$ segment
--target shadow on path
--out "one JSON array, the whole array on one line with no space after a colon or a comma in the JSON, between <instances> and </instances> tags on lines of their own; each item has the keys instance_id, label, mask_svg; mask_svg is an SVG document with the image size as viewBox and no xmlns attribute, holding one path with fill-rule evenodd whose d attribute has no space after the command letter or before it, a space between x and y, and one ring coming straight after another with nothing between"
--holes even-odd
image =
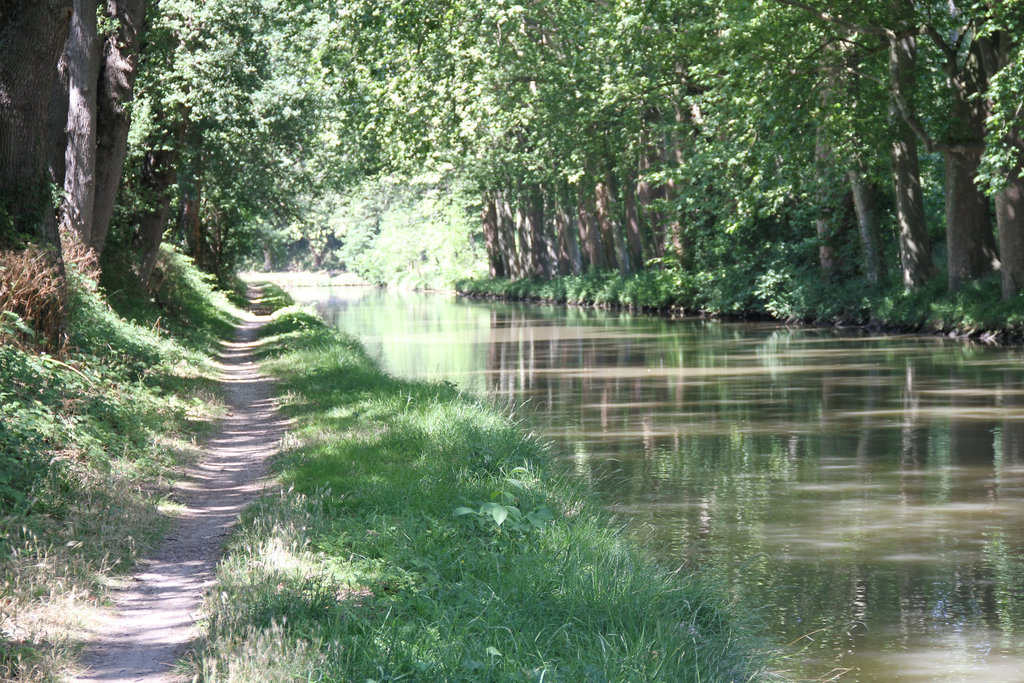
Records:
<instances>
[{"instance_id":1,"label":"shadow on path","mask_svg":"<svg viewBox=\"0 0 1024 683\"><path fill-rule=\"evenodd\" d=\"M130 579L131 585L115 594L115 608L91 633L80 661L83 671L74 681L175 681L171 668L194 637L204 591L213 583L215 566L221 555L223 543L242 509L262 491L269 458L276 452L287 423L275 409L271 379L260 376L253 355L261 320L253 315L239 326L235 342L226 344L221 359L224 365L222 382L229 411L216 434L207 442L207 458L192 470L176 490L184 511L154 555L140 564L137 574Z\"/></svg>"}]
</instances>

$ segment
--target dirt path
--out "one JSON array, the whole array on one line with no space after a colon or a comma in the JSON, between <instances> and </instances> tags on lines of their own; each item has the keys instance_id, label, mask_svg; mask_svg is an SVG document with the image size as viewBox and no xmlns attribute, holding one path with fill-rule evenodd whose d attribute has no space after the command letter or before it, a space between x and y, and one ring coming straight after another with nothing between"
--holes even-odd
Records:
<instances>
[{"instance_id":1,"label":"dirt path","mask_svg":"<svg viewBox=\"0 0 1024 683\"><path fill-rule=\"evenodd\" d=\"M270 456L276 451L285 426L272 400L271 379L260 376L253 355L256 331L262 323L253 315L239 326L236 342L228 344L222 356L224 393L230 411L215 436L208 441L208 458L193 470L179 488L178 500L187 507L154 556L141 563L129 586L116 594L114 610L94 629L81 661L84 671L72 681L175 681L170 668L197 633L196 626L204 590L211 586L224 541L242 508L256 497L265 484L263 477Z\"/></svg>"}]
</instances>

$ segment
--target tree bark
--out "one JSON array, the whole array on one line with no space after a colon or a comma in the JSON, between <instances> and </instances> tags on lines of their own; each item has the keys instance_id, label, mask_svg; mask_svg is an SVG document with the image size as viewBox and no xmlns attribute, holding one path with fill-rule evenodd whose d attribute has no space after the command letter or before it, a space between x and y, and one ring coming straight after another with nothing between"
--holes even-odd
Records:
<instances>
[{"instance_id":1,"label":"tree bark","mask_svg":"<svg viewBox=\"0 0 1024 683\"><path fill-rule=\"evenodd\" d=\"M266 243L262 243L261 247L263 255L263 272L273 272L274 268L273 253Z\"/></svg>"},{"instance_id":2,"label":"tree bark","mask_svg":"<svg viewBox=\"0 0 1024 683\"><path fill-rule=\"evenodd\" d=\"M499 249L498 232L498 219L496 205L493 196L485 195L483 199L483 206L481 219L483 232L485 240L485 245L488 258L489 274L490 278L505 278L504 267Z\"/></svg>"},{"instance_id":3,"label":"tree bark","mask_svg":"<svg viewBox=\"0 0 1024 683\"><path fill-rule=\"evenodd\" d=\"M556 204L554 217L556 229L558 246L557 265L557 272L559 276L566 276L573 273L573 260L571 252L570 240L573 232L571 228L571 219L563 201L559 200Z\"/></svg>"},{"instance_id":4,"label":"tree bark","mask_svg":"<svg viewBox=\"0 0 1024 683\"><path fill-rule=\"evenodd\" d=\"M515 223L518 247L519 267L521 277L534 277L533 266L533 246L531 242L532 232L530 222L530 212L528 202L521 192L517 198L518 202L515 213Z\"/></svg>"},{"instance_id":5,"label":"tree bark","mask_svg":"<svg viewBox=\"0 0 1024 683\"><path fill-rule=\"evenodd\" d=\"M892 113L897 130L897 136L891 147L891 162L899 235L899 249L904 285L908 288L920 288L936 273L926 223L923 196L921 186L917 136L892 106ZM890 78L898 92L910 92L915 79L916 61L916 38L909 37L898 41L889 41L890 65Z\"/></svg>"},{"instance_id":6,"label":"tree bark","mask_svg":"<svg viewBox=\"0 0 1024 683\"><path fill-rule=\"evenodd\" d=\"M580 238L588 268L593 269L600 269L606 267L603 250L596 220L592 194L581 180L577 187L577 216Z\"/></svg>"},{"instance_id":7,"label":"tree bark","mask_svg":"<svg viewBox=\"0 0 1024 683\"><path fill-rule=\"evenodd\" d=\"M644 253L640 222L636 199L636 178L632 173L628 173L623 179L623 190L624 222L628 261L630 271L635 273L642 271L644 264Z\"/></svg>"},{"instance_id":8,"label":"tree bark","mask_svg":"<svg viewBox=\"0 0 1024 683\"><path fill-rule=\"evenodd\" d=\"M595 184L595 205L603 262L607 267L617 267L619 263L617 252L615 236L615 224L612 212L612 191L610 185L609 173Z\"/></svg>"},{"instance_id":9,"label":"tree bark","mask_svg":"<svg viewBox=\"0 0 1024 683\"><path fill-rule=\"evenodd\" d=\"M15 242L18 234L33 235L60 251L60 239L51 195L48 168L53 141L47 131L47 111L58 74L57 65L68 35L72 11L72 0L8 0L0 14L0 120L0 240Z\"/></svg>"},{"instance_id":10,"label":"tree bark","mask_svg":"<svg viewBox=\"0 0 1024 683\"><path fill-rule=\"evenodd\" d=\"M67 135L64 182L65 199L62 218L66 230L78 236L84 245L92 244L93 214L95 195L97 103L97 82L99 71L99 41L97 33L97 18L98 0L74 0L74 12L66 48L68 75L68 94Z\"/></svg>"},{"instance_id":11,"label":"tree bark","mask_svg":"<svg viewBox=\"0 0 1024 683\"><path fill-rule=\"evenodd\" d=\"M520 279L523 275L520 265L516 244L514 219L513 212L508 200L508 191L502 191L499 196L497 203L499 235L503 245L502 251L505 256L507 274L510 279Z\"/></svg>"},{"instance_id":12,"label":"tree bark","mask_svg":"<svg viewBox=\"0 0 1024 683\"><path fill-rule=\"evenodd\" d=\"M573 213L574 201L572 195L571 190L568 186L564 186L560 195L562 203L562 209L565 217L566 225L566 239L568 243L570 262L570 267L572 275L580 275L583 271L583 256L580 243L579 232L573 218Z\"/></svg>"},{"instance_id":13,"label":"tree bark","mask_svg":"<svg viewBox=\"0 0 1024 683\"><path fill-rule=\"evenodd\" d=\"M1006 187L995 195L996 214L999 237L999 253L1001 265L1002 291L1002 299L1009 299L1024 288L1024 179L1020 175L1024 166L1024 156L1017 154L1016 165L1008 178Z\"/></svg>"},{"instance_id":14,"label":"tree bark","mask_svg":"<svg viewBox=\"0 0 1024 683\"><path fill-rule=\"evenodd\" d=\"M982 148L976 147L971 149L945 151L943 155L945 163L945 194L947 229L948 281L950 289L955 289L965 282L977 279L992 271L998 263L990 216L988 199L980 190L974 180L982 157Z\"/></svg>"},{"instance_id":15,"label":"tree bark","mask_svg":"<svg viewBox=\"0 0 1024 683\"><path fill-rule=\"evenodd\" d=\"M981 63L977 42L971 45L966 63L958 72L949 74L953 95L950 140L944 147L948 268L948 281L950 289L955 289L965 282L977 279L992 271L999 264L991 222L989 200L974 181L984 152L985 123L989 108L983 95L986 88L986 82Z\"/></svg>"},{"instance_id":16,"label":"tree bark","mask_svg":"<svg viewBox=\"0 0 1024 683\"><path fill-rule=\"evenodd\" d=\"M525 211L525 227L530 246L529 257L529 264L530 274L535 277L546 277L548 273L548 244L545 237L544 200L540 187L534 183L527 187L526 195L522 199Z\"/></svg>"},{"instance_id":17,"label":"tree bark","mask_svg":"<svg viewBox=\"0 0 1024 683\"><path fill-rule=\"evenodd\" d=\"M867 182L861 171L851 169L848 174L857 219L862 250L864 274L868 282L873 285L877 285L881 276L881 262L879 244L879 236L880 220L876 202L877 186L873 183Z\"/></svg>"},{"instance_id":18,"label":"tree bark","mask_svg":"<svg viewBox=\"0 0 1024 683\"><path fill-rule=\"evenodd\" d=\"M90 245L100 255L104 249L127 156L128 138L131 123L128 105L134 97L134 87L137 74L140 37L147 4L146 0L106 0L106 14L117 21L117 31L104 37L97 93L97 115L96 182Z\"/></svg>"}]
</instances>

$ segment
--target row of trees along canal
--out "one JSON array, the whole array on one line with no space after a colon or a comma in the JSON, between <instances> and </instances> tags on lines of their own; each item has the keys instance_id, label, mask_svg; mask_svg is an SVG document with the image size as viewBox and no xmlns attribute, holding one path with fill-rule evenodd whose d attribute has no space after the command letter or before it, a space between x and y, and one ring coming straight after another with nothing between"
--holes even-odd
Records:
<instances>
[{"instance_id":1,"label":"row of trees along canal","mask_svg":"<svg viewBox=\"0 0 1024 683\"><path fill-rule=\"evenodd\" d=\"M633 0L510 2L404 0L400 2L281 0L11 0L0 7L0 184L3 246L80 243L150 287L160 240L171 239L210 271L227 275L243 260L295 258L298 246L313 253L312 263L360 269L424 235L424 225L406 226L406 238L382 242L382 218L393 206L360 200L418 177L459 207L444 220L464 226L443 241L466 256L453 276L482 272L484 258L492 276L549 276L605 267L633 273L654 264L714 275L751 291L767 290L811 272L839 282L893 282L920 288L945 261L950 289L1001 269L1004 298L1024 287L1023 16L1019 0L910 2ZM389 280L388 269L375 268L372 279ZM407 259L430 260L421 248Z\"/></svg>"}]
</instances>

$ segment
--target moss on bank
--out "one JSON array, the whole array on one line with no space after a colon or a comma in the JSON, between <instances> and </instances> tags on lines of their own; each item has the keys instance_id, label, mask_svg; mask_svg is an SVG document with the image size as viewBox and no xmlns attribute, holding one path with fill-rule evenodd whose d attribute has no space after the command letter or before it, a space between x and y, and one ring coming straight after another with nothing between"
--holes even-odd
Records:
<instances>
[{"instance_id":1,"label":"moss on bank","mask_svg":"<svg viewBox=\"0 0 1024 683\"><path fill-rule=\"evenodd\" d=\"M456 284L457 291L465 296L637 309L655 312L670 312L764 318L819 324L864 325L882 329L944 333L1003 342L1024 342L1024 292L1004 302L1000 298L1000 282L998 273L948 292L941 277L919 290L907 291L900 284L870 289L862 281L826 283L812 273L795 280L767 273L752 283L733 282L704 273L686 273L671 268L649 270L627 277L615 271L599 271L547 280L529 279L514 281L502 279L463 280Z\"/></svg>"},{"instance_id":2,"label":"moss on bank","mask_svg":"<svg viewBox=\"0 0 1024 683\"><path fill-rule=\"evenodd\" d=\"M282 409L294 422L275 467L285 490L251 507L233 540L210 600L210 639L195 652L196 672L205 680L621 681L625 680L736 681L766 678L764 652L716 584L666 571L640 555L587 500L587 493L552 472L544 443L527 434L492 407L463 395L449 384L404 381L386 375L356 340L327 329L314 314L296 307L281 310L265 329L265 368L280 379Z\"/></svg>"},{"instance_id":3,"label":"moss on bank","mask_svg":"<svg viewBox=\"0 0 1024 683\"><path fill-rule=\"evenodd\" d=\"M214 341L232 331L234 310L184 256L165 248L158 264L165 303L158 304L127 287L109 297L94 282L71 270L67 355L56 358L25 342L25 333L0 331L0 533L0 680L56 680L72 662L80 620L103 598L111 578L128 571L161 535L174 506L168 495L181 467L200 456L196 438L205 433L220 409L212 357ZM0 317L0 326L19 326L19 319L9 312Z\"/></svg>"}]
</instances>

